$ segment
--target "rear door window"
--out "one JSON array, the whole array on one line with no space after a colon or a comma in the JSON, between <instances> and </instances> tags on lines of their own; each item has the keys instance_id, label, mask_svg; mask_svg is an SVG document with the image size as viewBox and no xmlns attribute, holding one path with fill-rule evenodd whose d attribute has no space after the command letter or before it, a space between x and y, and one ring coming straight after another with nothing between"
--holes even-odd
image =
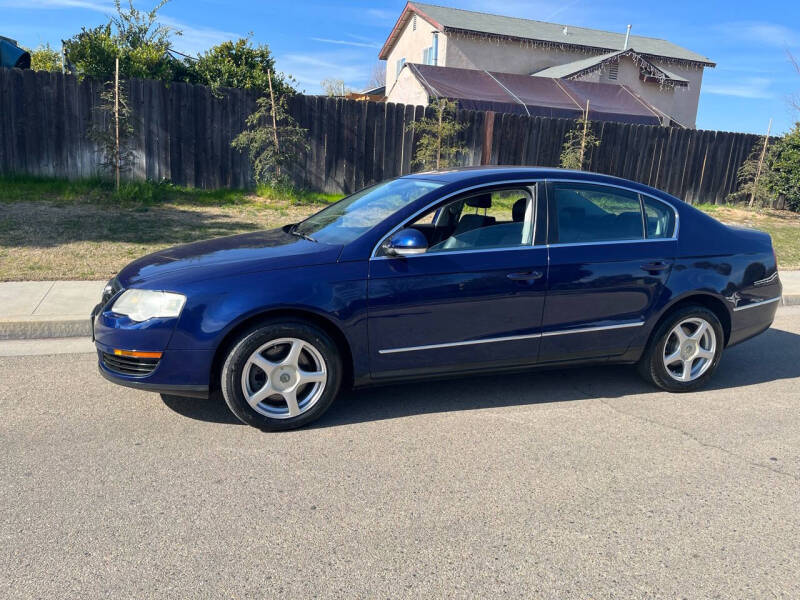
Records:
<instances>
[{"instance_id":1,"label":"rear door window","mask_svg":"<svg viewBox=\"0 0 800 600\"><path fill-rule=\"evenodd\" d=\"M621 241L644 239L644 222L638 194L623 189L589 184L555 183L553 187L553 211L555 216L553 232L555 238L554 243L585 243Z\"/></svg>"}]
</instances>

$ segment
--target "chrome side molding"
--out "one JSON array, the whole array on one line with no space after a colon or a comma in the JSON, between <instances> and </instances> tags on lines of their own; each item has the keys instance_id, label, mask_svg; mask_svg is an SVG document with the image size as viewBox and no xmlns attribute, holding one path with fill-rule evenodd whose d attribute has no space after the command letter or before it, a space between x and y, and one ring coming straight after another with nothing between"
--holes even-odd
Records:
<instances>
[{"instance_id":1,"label":"chrome side molding","mask_svg":"<svg viewBox=\"0 0 800 600\"><path fill-rule=\"evenodd\" d=\"M454 347L530 339L562 335L619 329L637 327L643 326L645 322L640 320L611 325L587 327L580 328L521 335L515 336L508 336L456 342L435 344L387 349L382 349L377 352L381 355L417 351L447 348Z\"/></svg>"},{"instance_id":2,"label":"chrome side molding","mask_svg":"<svg viewBox=\"0 0 800 600\"><path fill-rule=\"evenodd\" d=\"M734 313L735 312L752 308L780 301L781 297L780 296L771 299L750 303L746 305L733 308Z\"/></svg>"}]
</instances>

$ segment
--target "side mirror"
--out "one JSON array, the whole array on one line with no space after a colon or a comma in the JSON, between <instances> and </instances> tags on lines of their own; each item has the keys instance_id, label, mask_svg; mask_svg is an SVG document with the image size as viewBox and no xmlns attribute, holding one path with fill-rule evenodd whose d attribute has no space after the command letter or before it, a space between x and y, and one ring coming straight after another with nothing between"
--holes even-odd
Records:
<instances>
[{"instance_id":1,"label":"side mirror","mask_svg":"<svg viewBox=\"0 0 800 600\"><path fill-rule=\"evenodd\" d=\"M426 253L428 247L427 240L423 234L416 229L408 228L399 231L394 234L383 244L383 248L386 255L393 256L408 256Z\"/></svg>"}]
</instances>

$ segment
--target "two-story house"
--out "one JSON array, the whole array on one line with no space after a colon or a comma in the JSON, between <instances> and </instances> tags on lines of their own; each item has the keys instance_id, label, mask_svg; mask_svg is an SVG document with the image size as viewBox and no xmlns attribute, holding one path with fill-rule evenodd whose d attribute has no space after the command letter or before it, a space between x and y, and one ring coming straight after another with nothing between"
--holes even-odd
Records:
<instances>
[{"instance_id":1,"label":"two-story house","mask_svg":"<svg viewBox=\"0 0 800 600\"><path fill-rule=\"evenodd\" d=\"M616 33L463 10L413 2L408 2L378 56L387 61L386 74L387 99L392 102L427 104L427 95L420 92L419 74L403 68L406 63L411 63L566 80L609 83L623 86L678 124L694 128L704 68L716 66L710 59L665 40L633 35L628 32Z\"/></svg>"}]
</instances>

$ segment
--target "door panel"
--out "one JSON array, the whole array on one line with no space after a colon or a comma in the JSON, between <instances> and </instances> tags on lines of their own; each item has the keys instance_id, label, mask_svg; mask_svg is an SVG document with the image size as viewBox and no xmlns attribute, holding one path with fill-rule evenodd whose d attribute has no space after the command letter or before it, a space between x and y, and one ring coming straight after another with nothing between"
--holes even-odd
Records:
<instances>
[{"instance_id":1,"label":"door panel","mask_svg":"<svg viewBox=\"0 0 800 600\"><path fill-rule=\"evenodd\" d=\"M637 331L636 323L642 323L650 314L668 278L676 251L676 241L642 241L638 242L563 246L551 246L549 250L550 263L547 298L542 321L543 336L539 358L542 362L611 356L624 353ZM587 328L598 328L597 330L577 333L554 333ZM642 267L653 267L649 272Z\"/></svg>"},{"instance_id":2,"label":"door panel","mask_svg":"<svg viewBox=\"0 0 800 600\"><path fill-rule=\"evenodd\" d=\"M369 333L372 376L376 378L437 371L458 371L484 367L534 363L539 349L539 332L546 288L547 251L545 247L526 246L511 249L427 254L405 258L378 258L371 261L368 287L369 303ZM496 338L515 338L502 341L484 342ZM403 351L396 351L425 346L435 347Z\"/></svg>"},{"instance_id":3,"label":"door panel","mask_svg":"<svg viewBox=\"0 0 800 600\"><path fill-rule=\"evenodd\" d=\"M619 187L572 182L550 182L547 187L549 224L549 260L548 291L542 322L541 362L610 357L625 353L662 293L673 264L678 242L671 238L675 225L673 209L659 200L652 211L643 211L642 198L637 192Z\"/></svg>"}]
</instances>

